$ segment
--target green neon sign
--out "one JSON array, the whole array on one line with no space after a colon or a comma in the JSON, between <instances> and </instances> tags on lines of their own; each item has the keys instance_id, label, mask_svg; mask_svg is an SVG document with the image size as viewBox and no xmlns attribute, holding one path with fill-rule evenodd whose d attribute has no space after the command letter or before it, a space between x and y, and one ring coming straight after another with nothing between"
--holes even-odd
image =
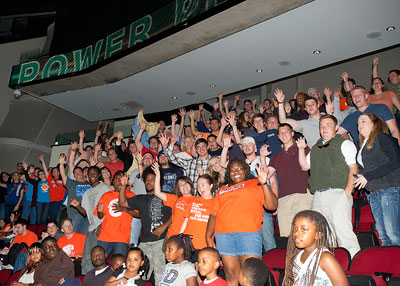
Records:
<instances>
[{"instance_id":1,"label":"green neon sign","mask_svg":"<svg viewBox=\"0 0 400 286\"><path fill-rule=\"evenodd\" d=\"M152 13L148 14L91 45L78 50L66 53L34 60L13 66L10 77L9 86L13 88L19 85L25 85L47 79L55 79L60 76L66 75L77 72L81 72L93 66L100 64L105 60L111 57L116 56L123 51L135 47L140 43L144 42L161 33L208 11L224 3L229 2L236 3L244 0L175 0Z\"/></svg>"}]
</instances>

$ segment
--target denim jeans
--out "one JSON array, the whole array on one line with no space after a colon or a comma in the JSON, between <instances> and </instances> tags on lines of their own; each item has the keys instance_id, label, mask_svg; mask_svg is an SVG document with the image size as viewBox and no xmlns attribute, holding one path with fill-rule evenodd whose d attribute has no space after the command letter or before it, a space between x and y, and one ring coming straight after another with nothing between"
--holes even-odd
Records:
<instances>
[{"instance_id":1,"label":"denim jeans","mask_svg":"<svg viewBox=\"0 0 400 286\"><path fill-rule=\"evenodd\" d=\"M372 192L368 197L371 208L372 213L374 217L376 223L376 227L383 246L400 245L400 210L399 206L400 202L400 187L390 187L392 188L381 189L376 192Z\"/></svg>"},{"instance_id":2,"label":"denim jeans","mask_svg":"<svg viewBox=\"0 0 400 286\"><path fill-rule=\"evenodd\" d=\"M128 245L127 243L117 242L109 242L97 240L97 244L105 249L107 257L109 257L113 251L113 254L115 254L119 253L124 255L125 256L126 256Z\"/></svg>"},{"instance_id":3,"label":"denim jeans","mask_svg":"<svg viewBox=\"0 0 400 286\"><path fill-rule=\"evenodd\" d=\"M46 224L47 222L49 210L49 203L40 202L36 202L36 204L35 206L36 210L37 224Z\"/></svg>"},{"instance_id":4,"label":"denim jeans","mask_svg":"<svg viewBox=\"0 0 400 286\"><path fill-rule=\"evenodd\" d=\"M72 221L73 227L75 232L85 234L87 233L89 224L87 217L82 216L78 211L72 210L68 210L68 216ZM70 208L70 206L67 207Z\"/></svg>"},{"instance_id":5,"label":"denim jeans","mask_svg":"<svg viewBox=\"0 0 400 286\"><path fill-rule=\"evenodd\" d=\"M62 206L63 201L54 201L49 203L49 210L50 218L57 221L58 222L60 210Z\"/></svg>"},{"instance_id":6,"label":"denim jeans","mask_svg":"<svg viewBox=\"0 0 400 286\"><path fill-rule=\"evenodd\" d=\"M21 218L28 220L29 214L30 216L30 224L36 224L36 209L33 207L31 207L31 201L27 201L24 197L23 202L23 207L22 214Z\"/></svg>"},{"instance_id":7,"label":"denim jeans","mask_svg":"<svg viewBox=\"0 0 400 286\"><path fill-rule=\"evenodd\" d=\"M272 218L272 214L264 210L263 217L262 234L264 251L267 252L272 249L276 248L276 244L274 234L274 230Z\"/></svg>"},{"instance_id":8,"label":"denim jeans","mask_svg":"<svg viewBox=\"0 0 400 286\"><path fill-rule=\"evenodd\" d=\"M141 220L137 218L133 218L131 224L130 245L131 244L133 244L138 245L141 232L141 226L142 228Z\"/></svg>"},{"instance_id":9,"label":"denim jeans","mask_svg":"<svg viewBox=\"0 0 400 286\"><path fill-rule=\"evenodd\" d=\"M0 218L6 219L5 218L5 203L0 203Z\"/></svg>"}]
</instances>

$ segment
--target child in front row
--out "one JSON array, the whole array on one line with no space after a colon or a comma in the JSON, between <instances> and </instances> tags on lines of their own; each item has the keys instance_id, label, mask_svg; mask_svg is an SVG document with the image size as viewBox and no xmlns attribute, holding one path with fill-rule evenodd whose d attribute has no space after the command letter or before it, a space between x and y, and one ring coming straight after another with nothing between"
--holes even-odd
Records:
<instances>
[{"instance_id":1,"label":"child in front row","mask_svg":"<svg viewBox=\"0 0 400 286\"><path fill-rule=\"evenodd\" d=\"M347 286L348 282L344 273L340 265L332 254L333 249L336 245L334 237L327 221L323 215L316 211L306 210L298 213L293 220L291 234L290 233L287 249L285 274L283 286L288 286L297 285L295 286L334 285Z\"/></svg>"},{"instance_id":2,"label":"child in front row","mask_svg":"<svg viewBox=\"0 0 400 286\"><path fill-rule=\"evenodd\" d=\"M239 275L239 284L242 286L264 286L268 280L269 275L269 271L267 267L263 261L258 258L252 257L246 259L242 268Z\"/></svg>"},{"instance_id":3,"label":"child in front row","mask_svg":"<svg viewBox=\"0 0 400 286\"><path fill-rule=\"evenodd\" d=\"M178 234L170 237L166 243L165 250L165 256L168 263L161 277L159 286L197 286L197 272L189 261L192 254L194 250L190 236L183 234Z\"/></svg>"},{"instance_id":4,"label":"child in front row","mask_svg":"<svg viewBox=\"0 0 400 286\"><path fill-rule=\"evenodd\" d=\"M227 285L226 281L221 278L217 276L217 271L220 266L220 255L217 249L210 247L205 247L199 252L198 257L198 267L200 275L206 277L205 281L200 282L200 286L225 286Z\"/></svg>"}]
</instances>

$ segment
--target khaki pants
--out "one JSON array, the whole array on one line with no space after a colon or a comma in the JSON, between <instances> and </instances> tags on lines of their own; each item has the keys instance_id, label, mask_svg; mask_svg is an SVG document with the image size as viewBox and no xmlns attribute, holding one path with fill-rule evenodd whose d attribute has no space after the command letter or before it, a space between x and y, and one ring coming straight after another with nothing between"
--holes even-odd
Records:
<instances>
[{"instance_id":1,"label":"khaki pants","mask_svg":"<svg viewBox=\"0 0 400 286\"><path fill-rule=\"evenodd\" d=\"M353 231L352 220L352 211L353 199L351 196L348 200L344 189L331 189L329 190L315 193L312 205L312 210L320 212L326 218L336 237L339 246L347 249L352 257L360 250L360 247L356 236Z\"/></svg>"},{"instance_id":2,"label":"khaki pants","mask_svg":"<svg viewBox=\"0 0 400 286\"><path fill-rule=\"evenodd\" d=\"M301 211L306 210L310 210L311 208L313 197L311 193L308 190L306 194L302 193L297 193L283 197L283 198L278 199L278 212L277 212L280 234L281 237L288 237L290 233L293 219L296 214Z\"/></svg>"},{"instance_id":3,"label":"khaki pants","mask_svg":"<svg viewBox=\"0 0 400 286\"><path fill-rule=\"evenodd\" d=\"M150 262L150 268L147 279L150 277L152 272L154 271L155 285L159 285L160 278L163 273L165 266L165 255L162 249L163 244L164 240L157 240L159 241L149 242L140 242L139 246L148 258Z\"/></svg>"}]
</instances>

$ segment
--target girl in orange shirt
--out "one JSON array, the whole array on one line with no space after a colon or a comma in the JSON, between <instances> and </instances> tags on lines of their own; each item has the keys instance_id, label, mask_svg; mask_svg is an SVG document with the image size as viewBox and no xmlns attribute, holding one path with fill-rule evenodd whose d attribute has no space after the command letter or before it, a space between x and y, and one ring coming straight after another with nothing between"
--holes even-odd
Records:
<instances>
[{"instance_id":1,"label":"girl in orange shirt","mask_svg":"<svg viewBox=\"0 0 400 286\"><path fill-rule=\"evenodd\" d=\"M275 210L277 206L277 198L267 184L267 178L268 172L266 168L256 168L258 175L257 179L251 174L249 165L242 158L234 158L228 163L225 179L225 185L220 188L217 192L214 201L213 208L209 217L206 234L206 239L208 247L215 247L221 253L228 285L238 285L240 270L246 259L251 257L260 258L262 250L262 234L261 230L264 210L263 207L268 210ZM213 239L214 231L215 234L216 246Z\"/></svg>"},{"instance_id":2,"label":"girl in orange shirt","mask_svg":"<svg viewBox=\"0 0 400 286\"><path fill-rule=\"evenodd\" d=\"M383 88L384 84L382 79L378 77L374 78L372 84L370 92L368 95L368 102L376 104L385 104L393 114L393 104L399 111L400 109L400 102L396 94L391 91L385 91L384 93Z\"/></svg>"},{"instance_id":3,"label":"girl in orange shirt","mask_svg":"<svg viewBox=\"0 0 400 286\"><path fill-rule=\"evenodd\" d=\"M172 221L167 233L167 237L170 238L171 236L179 234L182 225L184 221L186 210L191 202L193 198L194 192L194 186L192 180L186 176L182 176L177 179L175 186L175 194L169 194L161 192L161 180L162 176L159 167L157 163L153 163L152 168L156 175L154 192L155 196L162 200L164 205L170 207L172 210Z\"/></svg>"},{"instance_id":4,"label":"girl in orange shirt","mask_svg":"<svg viewBox=\"0 0 400 286\"><path fill-rule=\"evenodd\" d=\"M192 242L195 249L195 253L192 257L192 262L197 262L197 255L199 251L207 246L206 242L205 237L209 216L213 207L214 201L213 195L214 187L214 182L210 175L205 174L199 177L197 181L197 191L202 196L198 197L194 197L190 205L186 210L185 219L180 232L192 236Z\"/></svg>"}]
</instances>

